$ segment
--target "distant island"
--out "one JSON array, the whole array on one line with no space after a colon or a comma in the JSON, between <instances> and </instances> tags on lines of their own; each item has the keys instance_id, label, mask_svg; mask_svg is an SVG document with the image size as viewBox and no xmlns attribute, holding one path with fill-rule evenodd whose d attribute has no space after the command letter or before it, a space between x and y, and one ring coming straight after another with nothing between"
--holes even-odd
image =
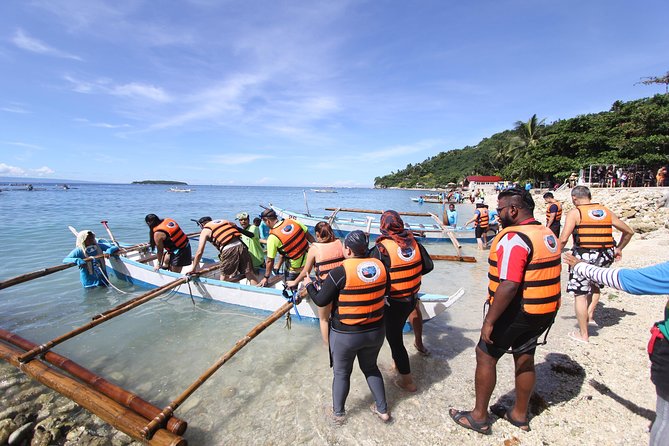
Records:
<instances>
[{"instance_id":1,"label":"distant island","mask_svg":"<svg viewBox=\"0 0 669 446\"><path fill-rule=\"evenodd\" d=\"M132 184L148 184L167 185L188 185L188 183L184 182L177 181L161 180L145 180L141 181L133 181Z\"/></svg>"}]
</instances>

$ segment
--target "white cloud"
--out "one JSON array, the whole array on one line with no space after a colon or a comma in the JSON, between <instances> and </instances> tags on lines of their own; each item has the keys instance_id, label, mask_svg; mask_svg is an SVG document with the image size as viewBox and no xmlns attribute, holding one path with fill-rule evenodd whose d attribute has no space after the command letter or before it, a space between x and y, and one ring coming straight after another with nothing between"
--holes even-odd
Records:
<instances>
[{"instance_id":1,"label":"white cloud","mask_svg":"<svg viewBox=\"0 0 669 446\"><path fill-rule=\"evenodd\" d=\"M71 59L81 61L82 59L78 56L65 52L49 46L36 39L29 36L22 30L18 28L11 40L18 47L24 50L40 54L61 58Z\"/></svg>"},{"instance_id":2,"label":"white cloud","mask_svg":"<svg viewBox=\"0 0 669 446\"><path fill-rule=\"evenodd\" d=\"M251 163L263 159L267 159L274 158L273 156L261 154L238 154L236 155L230 154L226 155L219 155L212 158L212 162L219 164L228 165L237 165Z\"/></svg>"},{"instance_id":3,"label":"white cloud","mask_svg":"<svg viewBox=\"0 0 669 446\"><path fill-rule=\"evenodd\" d=\"M131 126L128 124L111 124L102 122L98 123L91 122L87 119L83 118L75 118L74 121L85 124L91 127L105 128L108 129L127 128Z\"/></svg>"},{"instance_id":4,"label":"white cloud","mask_svg":"<svg viewBox=\"0 0 669 446\"><path fill-rule=\"evenodd\" d=\"M30 172L35 174L38 176L44 176L49 175L55 173L55 171L50 168L46 166L45 166L35 169L31 169Z\"/></svg>"},{"instance_id":5,"label":"white cloud","mask_svg":"<svg viewBox=\"0 0 669 446\"><path fill-rule=\"evenodd\" d=\"M8 165L4 163L0 163L0 173L1 175L12 176L24 176L25 174L25 170L21 168L13 166Z\"/></svg>"},{"instance_id":6,"label":"white cloud","mask_svg":"<svg viewBox=\"0 0 669 446\"><path fill-rule=\"evenodd\" d=\"M132 98L147 99L162 103L169 102L173 99L161 88L153 85L136 82L116 85L110 80L105 78L98 79L94 81L83 81L66 74L63 78L71 84L73 91L86 94L105 94Z\"/></svg>"},{"instance_id":7,"label":"white cloud","mask_svg":"<svg viewBox=\"0 0 669 446\"><path fill-rule=\"evenodd\" d=\"M40 146L37 145L20 142L10 141L0 141L0 145L8 145L13 146L30 149L43 150L44 148Z\"/></svg>"},{"instance_id":8,"label":"white cloud","mask_svg":"<svg viewBox=\"0 0 669 446\"><path fill-rule=\"evenodd\" d=\"M0 108L1 112L2 111L10 113L23 114L31 113L30 112L21 107L17 106L7 106Z\"/></svg>"},{"instance_id":9,"label":"white cloud","mask_svg":"<svg viewBox=\"0 0 669 446\"><path fill-rule=\"evenodd\" d=\"M361 152L355 158L365 161L379 161L399 157L406 155L428 150L433 150L443 142L436 140L426 140L424 141L420 141L412 145L403 145L385 148L373 151Z\"/></svg>"}]
</instances>

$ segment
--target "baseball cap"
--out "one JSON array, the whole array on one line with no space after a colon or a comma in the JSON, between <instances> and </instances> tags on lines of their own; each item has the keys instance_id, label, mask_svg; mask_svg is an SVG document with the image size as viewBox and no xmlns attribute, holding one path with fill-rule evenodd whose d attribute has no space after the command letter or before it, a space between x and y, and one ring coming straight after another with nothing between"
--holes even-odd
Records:
<instances>
[{"instance_id":1,"label":"baseball cap","mask_svg":"<svg viewBox=\"0 0 669 446\"><path fill-rule=\"evenodd\" d=\"M261 218L276 218L277 216L276 212L273 209L269 208L270 209L265 209L260 215Z\"/></svg>"},{"instance_id":2,"label":"baseball cap","mask_svg":"<svg viewBox=\"0 0 669 446\"><path fill-rule=\"evenodd\" d=\"M249 218L249 214L246 212L241 212L237 214L235 219L238 220L243 219L247 219Z\"/></svg>"}]
</instances>

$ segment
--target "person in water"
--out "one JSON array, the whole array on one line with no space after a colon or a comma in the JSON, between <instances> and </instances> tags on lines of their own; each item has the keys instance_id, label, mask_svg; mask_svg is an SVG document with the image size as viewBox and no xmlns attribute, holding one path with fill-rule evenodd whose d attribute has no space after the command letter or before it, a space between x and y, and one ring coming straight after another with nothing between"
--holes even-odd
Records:
<instances>
[{"instance_id":1,"label":"person in water","mask_svg":"<svg viewBox=\"0 0 669 446\"><path fill-rule=\"evenodd\" d=\"M669 262L638 269L604 268L589 264L570 254L564 254L565 263L571 266L576 273L588 279L625 292L636 295L662 295L667 294L669 287ZM656 416L650 432L650 446L659 446L666 445L669 438L669 299L664 310L663 320L654 324L651 330L652 335L648 345L648 352L651 363L651 381L656 385Z\"/></svg>"},{"instance_id":2,"label":"person in water","mask_svg":"<svg viewBox=\"0 0 669 446\"><path fill-rule=\"evenodd\" d=\"M342 264L329 271L319 291L313 283L309 283L304 290L319 307L331 307L331 326L329 336L329 341L333 371L333 383L332 388L334 421L341 424L345 418L345 404L350 388L350 379L355 359L364 375L375 401L369 409L382 421L387 423L391 418L387 403L383 378L377 364L377 359L384 340L384 317L385 297L389 283L388 272L381 261L368 257L368 244L366 235L359 229L348 234L344 241L343 255L345 259Z\"/></svg>"},{"instance_id":3,"label":"person in water","mask_svg":"<svg viewBox=\"0 0 669 446\"><path fill-rule=\"evenodd\" d=\"M487 232L489 228L489 215L488 210L483 203L477 203L474 215L470 220L466 222L464 226L467 227L471 223L475 223L475 233L478 249L481 250L487 245Z\"/></svg>"},{"instance_id":4,"label":"person in water","mask_svg":"<svg viewBox=\"0 0 669 446\"><path fill-rule=\"evenodd\" d=\"M156 249L157 253L157 262L154 270L167 267L170 271L177 272L181 272L182 268L191 264L192 260L192 254L190 244L188 238L177 223L177 222L170 218L160 219L156 214L146 214L145 221L149 228L149 241L151 250ZM168 260L168 265L165 265L165 260Z\"/></svg>"},{"instance_id":5,"label":"person in water","mask_svg":"<svg viewBox=\"0 0 669 446\"><path fill-rule=\"evenodd\" d=\"M313 269L316 275L315 281L317 289L321 289L322 283L328 276L329 271L341 265L344 259L343 246L340 240L336 238L329 223L325 222L318 222L315 226L314 230L316 237L316 241L310 245L307 255L305 266L295 279L287 281L286 285L291 288L295 287L303 280L311 282L309 275ZM323 341L328 345L329 321L331 310L331 306L329 305L319 309L320 328Z\"/></svg>"},{"instance_id":6,"label":"person in water","mask_svg":"<svg viewBox=\"0 0 669 446\"><path fill-rule=\"evenodd\" d=\"M103 259L94 259L90 261L86 261L83 259L103 254L113 254L118 251L118 247L110 245L104 242L98 242L94 233L89 230L85 230L78 233L76 239L75 248L63 259L63 263L73 263L79 265L81 285L85 288L94 288L100 286L107 286L107 278L105 265Z\"/></svg>"},{"instance_id":7,"label":"person in water","mask_svg":"<svg viewBox=\"0 0 669 446\"><path fill-rule=\"evenodd\" d=\"M529 431L528 406L536 380L534 357L538 338L552 325L560 305L561 293L560 280L561 268L559 242L551 231L533 218L534 202L528 192L519 188L512 188L498 194L498 212L504 228L494 239L489 254L489 295L486 302L480 339L476 347L475 394L475 405L472 411L450 409L449 414L459 426L487 435L491 434L492 429L488 413L488 405L496 383L496 370L499 359L506 353L513 354L515 369L515 387L516 399L511 409L497 404L489 409L495 414L524 431Z\"/></svg>"},{"instance_id":8,"label":"person in water","mask_svg":"<svg viewBox=\"0 0 669 446\"><path fill-rule=\"evenodd\" d=\"M455 205L452 203L450 203L448 209L446 213L447 215L447 224L450 226L456 227L457 225L458 214L456 210Z\"/></svg>"},{"instance_id":9,"label":"person in water","mask_svg":"<svg viewBox=\"0 0 669 446\"><path fill-rule=\"evenodd\" d=\"M388 295L388 304L386 308L386 336L399 377L395 384L402 389L409 392L415 392L417 388L412 377L408 354L403 342L403 328L408 318L417 306L418 301L417 294L420 288L422 276L430 272L435 267L430 256L422 245L416 241L411 231L406 229L400 216L395 210L388 210L382 214L380 222L380 235L370 253L370 257L379 259L388 269L390 276L390 285ZM414 320L414 331L422 329L422 319L420 327L418 322Z\"/></svg>"}]
</instances>

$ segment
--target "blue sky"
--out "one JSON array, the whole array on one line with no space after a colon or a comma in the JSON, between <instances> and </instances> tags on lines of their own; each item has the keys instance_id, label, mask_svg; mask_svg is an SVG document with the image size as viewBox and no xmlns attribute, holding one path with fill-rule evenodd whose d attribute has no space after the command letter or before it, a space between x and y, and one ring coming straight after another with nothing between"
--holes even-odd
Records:
<instances>
[{"instance_id":1,"label":"blue sky","mask_svg":"<svg viewBox=\"0 0 669 446\"><path fill-rule=\"evenodd\" d=\"M127 0L4 0L0 10L0 176L21 176L116 182L152 179L182 180L192 184L372 186L374 178L444 151L470 145L535 114L550 121L609 109L614 100L630 100L663 92L663 86L634 85L641 77L662 75L668 71L669 3L665 0L637 2L609 0L577 1L385 1Z\"/></svg>"}]
</instances>

